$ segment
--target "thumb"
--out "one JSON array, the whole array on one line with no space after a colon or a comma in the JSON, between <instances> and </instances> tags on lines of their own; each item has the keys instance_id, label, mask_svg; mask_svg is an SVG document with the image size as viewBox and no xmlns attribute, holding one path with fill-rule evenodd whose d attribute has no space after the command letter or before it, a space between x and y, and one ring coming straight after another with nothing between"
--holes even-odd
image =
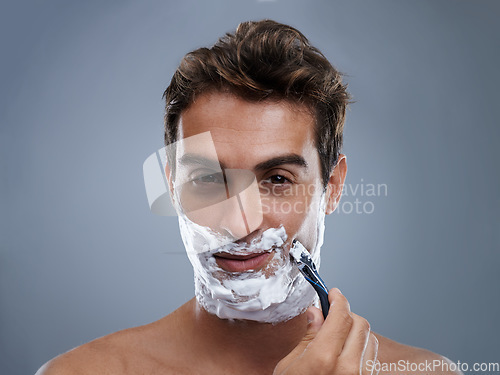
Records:
<instances>
[{"instance_id":1,"label":"thumb","mask_svg":"<svg viewBox=\"0 0 500 375\"><path fill-rule=\"evenodd\" d=\"M317 307L311 307L306 310L306 315L308 323L307 330L305 334L297 346L285 357L281 360L275 370L274 374L280 374L284 370L288 368L292 363L304 353L304 351L312 340L313 340L323 324L324 320L322 313Z\"/></svg>"},{"instance_id":2,"label":"thumb","mask_svg":"<svg viewBox=\"0 0 500 375\"><path fill-rule=\"evenodd\" d=\"M324 322L324 319L322 313L318 308L314 307L309 307L306 312L306 315L308 322L307 330L301 341L294 350L300 350L300 353L302 353L310 342L314 339L317 333L318 333Z\"/></svg>"}]
</instances>

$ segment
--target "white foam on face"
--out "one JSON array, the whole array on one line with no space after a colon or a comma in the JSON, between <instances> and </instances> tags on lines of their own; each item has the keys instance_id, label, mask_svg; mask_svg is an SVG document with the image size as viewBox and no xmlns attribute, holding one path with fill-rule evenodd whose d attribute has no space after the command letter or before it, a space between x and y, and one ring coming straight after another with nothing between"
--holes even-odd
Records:
<instances>
[{"instance_id":1,"label":"white foam on face","mask_svg":"<svg viewBox=\"0 0 500 375\"><path fill-rule=\"evenodd\" d=\"M314 290L291 262L289 255L289 249L286 243L288 236L284 227L266 229L259 238L255 238L249 243L235 243L226 237L191 221L184 214L179 214L179 223L180 231L189 259L193 265L195 284L195 293L198 303L207 311L223 319L249 320L270 323L284 322L302 313L313 304L318 305L318 299ZM231 254L243 255L270 251L273 257L264 268L256 271L250 270L243 272L228 272L218 266L214 254L220 252ZM319 269L320 251L324 233L324 195L321 200L317 221L317 237L316 246L311 251L312 258Z\"/></svg>"}]
</instances>

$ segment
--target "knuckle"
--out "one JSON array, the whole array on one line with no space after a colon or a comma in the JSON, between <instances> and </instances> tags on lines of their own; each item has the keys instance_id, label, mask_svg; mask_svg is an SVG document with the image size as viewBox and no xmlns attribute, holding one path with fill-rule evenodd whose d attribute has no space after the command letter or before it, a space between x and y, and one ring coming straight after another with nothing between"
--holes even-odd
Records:
<instances>
[{"instance_id":1,"label":"knuckle","mask_svg":"<svg viewBox=\"0 0 500 375\"><path fill-rule=\"evenodd\" d=\"M350 304L346 297L344 296L342 296L341 303L342 308L346 310L350 313L351 313Z\"/></svg>"},{"instance_id":2,"label":"knuckle","mask_svg":"<svg viewBox=\"0 0 500 375\"><path fill-rule=\"evenodd\" d=\"M348 326L351 327L354 323L354 319L352 315L347 311L345 311L340 314L340 318L343 324Z\"/></svg>"},{"instance_id":3,"label":"knuckle","mask_svg":"<svg viewBox=\"0 0 500 375\"><path fill-rule=\"evenodd\" d=\"M337 294L335 298L338 302L339 303L343 304L347 304L348 306L348 301L346 297L342 294Z\"/></svg>"},{"instance_id":4,"label":"knuckle","mask_svg":"<svg viewBox=\"0 0 500 375\"><path fill-rule=\"evenodd\" d=\"M356 314L352 313L354 321L358 330L362 332L371 332L371 326L369 322L364 318Z\"/></svg>"},{"instance_id":5,"label":"knuckle","mask_svg":"<svg viewBox=\"0 0 500 375\"><path fill-rule=\"evenodd\" d=\"M307 332L304 336L302 340L304 342L308 343L312 341L315 338L316 334L317 333L311 332Z\"/></svg>"},{"instance_id":6,"label":"knuckle","mask_svg":"<svg viewBox=\"0 0 500 375\"><path fill-rule=\"evenodd\" d=\"M360 322L361 328L363 331L368 331L368 333L371 329L370 323L364 318L360 318Z\"/></svg>"}]
</instances>

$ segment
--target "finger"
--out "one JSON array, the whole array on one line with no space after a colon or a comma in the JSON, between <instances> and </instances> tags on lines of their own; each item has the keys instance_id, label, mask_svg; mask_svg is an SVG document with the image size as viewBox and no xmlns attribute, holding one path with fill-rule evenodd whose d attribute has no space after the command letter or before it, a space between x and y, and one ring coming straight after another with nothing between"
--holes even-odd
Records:
<instances>
[{"instance_id":1,"label":"finger","mask_svg":"<svg viewBox=\"0 0 500 375\"><path fill-rule=\"evenodd\" d=\"M369 339L370 331L370 325L367 320L360 316L354 313L351 313L353 317L353 324L346 340L344 346L341 356L351 358L360 358L367 345Z\"/></svg>"},{"instance_id":2,"label":"finger","mask_svg":"<svg viewBox=\"0 0 500 375\"><path fill-rule=\"evenodd\" d=\"M317 308L312 306L306 310L306 316L308 320L308 324L306 333L300 342L289 355L293 355L297 356L302 354L306 348L314 339L324 323L324 319L321 311Z\"/></svg>"},{"instance_id":3,"label":"finger","mask_svg":"<svg viewBox=\"0 0 500 375\"><path fill-rule=\"evenodd\" d=\"M369 340L370 330L370 325L364 318L356 314L352 313L351 314L353 318L353 323L350 331L346 339L342 352L339 357L337 368L346 373L353 373L360 374L363 365L362 358Z\"/></svg>"},{"instance_id":4,"label":"finger","mask_svg":"<svg viewBox=\"0 0 500 375\"><path fill-rule=\"evenodd\" d=\"M377 361L378 349L378 340L373 333L370 333L368 341L362 361L363 365L363 369L362 374L365 375L377 375L379 371L380 367Z\"/></svg>"},{"instance_id":5,"label":"finger","mask_svg":"<svg viewBox=\"0 0 500 375\"><path fill-rule=\"evenodd\" d=\"M330 362L333 367L336 362L338 357L342 351L346 339L353 324L353 320L348 301L337 288L330 289L329 298L331 303L329 313L320 330L310 345L306 354L310 352L321 355L322 361Z\"/></svg>"},{"instance_id":6,"label":"finger","mask_svg":"<svg viewBox=\"0 0 500 375\"><path fill-rule=\"evenodd\" d=\"M306 333L298 345L285 357L280 361L275 370L275 374L285 370L301 356L302 356L307 347L315 337L317 333L320 329L324 321L322 313L318 308L314 307L310 307L306 312L306 316L308 321L308 324Z\"/></svg>"}]
</instances>

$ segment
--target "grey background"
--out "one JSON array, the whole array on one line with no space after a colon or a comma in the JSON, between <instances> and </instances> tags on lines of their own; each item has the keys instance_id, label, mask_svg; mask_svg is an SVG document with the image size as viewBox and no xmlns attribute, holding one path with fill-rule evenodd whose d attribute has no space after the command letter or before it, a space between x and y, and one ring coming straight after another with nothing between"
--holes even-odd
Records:
<instances>
[{"instance_id":1,"label":"grey background","mask_svg":"<svg viewBox=\"0 0 500 375\"><path fill-rule=\"evenodd\" d=\"M0 12L1 61L0 136L0 374L33 374L42 363L73 347L114 331L154 321L174 310L193 295L192 270L182 248L176 219L155 216L149 212L142 179L142 162L162 144L162 93L182 56L192 49L209 44L244 20L270 18L296 26L345 74L355 101L347 118L344 151L348 156L348 184L387 184L388 194L380 197L346 196L344 202L372 202L376 210L371 214L338 213L328 217L321 271L329 286L338 286L350 300L352 310L370 320L373 330L403 343L427 348L462 362L499 362L500 270L499 130L498 121L500 75L499 32L500 3L496 1L381 1L75 1L2 1Z\"/></svg>"}]
</instances>

